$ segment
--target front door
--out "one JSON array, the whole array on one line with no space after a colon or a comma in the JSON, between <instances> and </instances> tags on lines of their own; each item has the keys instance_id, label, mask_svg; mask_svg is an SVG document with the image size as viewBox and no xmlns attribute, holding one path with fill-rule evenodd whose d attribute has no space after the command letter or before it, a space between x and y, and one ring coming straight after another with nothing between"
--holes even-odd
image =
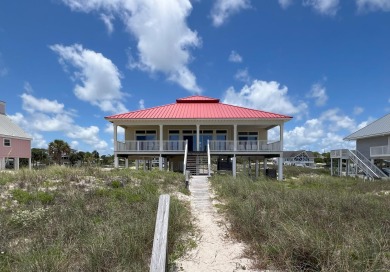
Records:
<instances>
[{"instance_id":1,"label":"front door","mask_svg":"<svg viewBox=\"0 0 390 272\"><path fill-rule=\"evenodd\" d=\"M193 138L195 137L192 135L183 135L183 140L185 140L183 141L188 140L188 151L190 152L194 151L193 145L194 143Z\"/></svg>"}]
</instances>

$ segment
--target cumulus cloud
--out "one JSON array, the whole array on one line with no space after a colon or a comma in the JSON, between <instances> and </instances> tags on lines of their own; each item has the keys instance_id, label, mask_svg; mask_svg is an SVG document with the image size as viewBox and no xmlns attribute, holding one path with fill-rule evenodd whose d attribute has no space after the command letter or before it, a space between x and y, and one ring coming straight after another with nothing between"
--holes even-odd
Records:
<instances>
[{"instance_id":1,"label":"cumulus cloud","mask_svg":"<svg viewBox=\"0 0 390 272\"><path fill-rule=\"evenodd\" d=\"M58 101L56 100L52 100L52 101L45 98L37 98L29 94L25 93L24 92L21 96L22 100L22 108L28 112L32 113L35 112L59 113L61 113L64 111L64 104L56 102ZM30 89L32 87L28 84L26 85L30 88L27 89Z\"/></svg>"},{"instance_id":2,"label":"cumulus cloud","mask_svg":"<svg viewBox=\"0 0 390 272\"><path fill-rule=\"evenodd\" d=\"M317 106L321 106L325 105L328 99L328 97L326 93L326 88L321 84L319 83L315 83L317 84L313 84L311 90L308 95L308 97L315 99L315 103Z\"/></svg>"},{"instance_id":3,"label":"cumulus cloud","mask_svg":"<svg viewBox=\"0 0 390 272\"><path fill-rule=\"evenodd\" d=\"M288 8L292 3L292 0L278 0L280 6L284 9Z\"/></svg>"},{"instance_id":4,"label":"cumulus cloud","mask_svg":"<svg viewBox=\"0 0 390 272\"><path fill-rule=\"evenodd\" d=\"M241 69L237 71L234 77L235 79L243 82L248 84L249 82L250 84L251 78L251 77L249 73L247 68L243 69Z\"/></svg>"},{"instance_id":5,"label":"cumulus cloud","mask_svg":"<svg viewBox=\"0 0 390 272\"><path fill-rule=\"evenodd\" d=\"M139 109L144 109L145 107L144 103L144 99L140 99L138 105L139 103Z\"/></svg>"},{"instance_id":6,"label":"cumulus cloud","mask_svg":"<svg viewBox=\"0 0 390 272\"><path fill-rule=\"evenodd\" d=\"M364 112L364 108L356 106L355 106L353 110L353 113L354 115L358 115Z\"/></svg>"},{"instance_id":7,"label":"cumulus cloud","mask_svg":"<svg viewBox=\"0 0 390 272\"><path fill-rule=\"evenodd\" d=\"M113 19L114 21L114 16L110 14L108 15L103 13L100 15L100 19L102 20L105 25L107 29L108 34L111 34L114 30Z\"/></svg>"},{"instance_id":8,"label":"cumulus cloud","mask_svg":"<svg viewBox=\"0 0 390 272\"><path fill-rule=\"evenodd\" d=\"M303 0L303 5L311 7L317 12L324 15L335 16L339 8L339 0Z\"/></svg>"},{"instance_id":9,"label":"cumulus cloud","mask_svg":"<svg viewBox=\"0 0 390 272\"><path fill-rule=\"evenodd\" d=\"M228 59L230 62L239 63L243 61L242 56L241 58L241 54L240 56L236 51L232 50L230 54Z\"/></svg>"},{"instance_id":10,"label":"cumulus cloud","mask_svg":"<svg viewBox=\"0 0 390 272\"><path fill-rule=\"evenodd\" d=\"M236 92L233 86L226 90L224 98L224 103L236 105L268 111L272 112L292 115L295 114L303 114L307 109L307 105L302 102L293 102L288 95L288 88L285 86L281 86L280 83L273 81L268 82L259 80L254 80L251 85L245 85L241 90Z\"/></svg>"},{"instance_id":11,"label":"cumulus cloud","mask_svg":"<svg viewBox=\"0 0 390 272\"><path fill-rule=\"evenodd\" d=\"M71 46L65 46L57 44L49 47L60 56L60 63L66 67L69 63L75 70L72 76L77 83L74 89L74 94L81 100L91 103L91 104L99 107L102 111L109 112L123 112L128 111L122 102L126 95L121 90L120 74L116 66L108 59L101 54L85 48L79 44L75 44Z\"/></svg>"},{"instance_id":12,"label":"cumulus cloud","mask_svg":"<svg viewBox=\"0 0 390 272\"><path fill-rule=\"evenodd\" d=\"M104 150L108 147L107 143L99 138L99 128L95 126L83 127L76 124L74 118L73 112L65 110L65 105L54 100L50 100L45 98L37 98L29 94L25 93L21 95L23 108L26 112L26 114L19 113L9 116L13 121L21 127L33 137L33 146L36 147L43 148L47 147L47 143L42 134L42 132L55 132L64 133L66 136L74 141L80 141L88 145L94 149ZM38 106L40 102L42 106Z\"/></svg>"},{"instance_id":13,"label":"cumulus cloud","mask_svg":"<svg viewBox=\"0 0 390 272\"><path fill-rule=\"evenodd\" d=\"M378 10L385 11L390 11L390 1L388 0L356 0L356 3L359 11L374 11Z\"/></svg>"},{"instance_id":14,"label":"cumulus cloud","mask_svg":"<svg viewBox=\"0 0 390 272\"><path fill-rule=\"evenodd\" d=\"M235 14L244 9L248 9L250 6L250 1L248 0L216 0L211 12L211 16L213 25L216 27L218 27L224 24L228 18L234 14Z\"/></svg>"},{"instance_id":15,"label":"cumulus cloud","mask_svg":"<svg viewBox=\"0 0 390 272\"><path fill-rule=\"evenodd\" d=\"M201 88L197 85L195 76L188 67L189 63L193 60L189 49L201 46L201 41L196 32L191 30L188 26L186 20L192 10L192 6L190 0L166 0L164 1L154 0L64 0L62 1L73 10L84 12L91 12L96 11L110 14L118 18L124 23L127 30L130 33L137 39L137 60L130 58L131 63L129 66L138 68L151 73L161 72L167 75L168 80L175 82L184 88L192 92L197 93L201 92Z\"/></svg>"}]
</instances>

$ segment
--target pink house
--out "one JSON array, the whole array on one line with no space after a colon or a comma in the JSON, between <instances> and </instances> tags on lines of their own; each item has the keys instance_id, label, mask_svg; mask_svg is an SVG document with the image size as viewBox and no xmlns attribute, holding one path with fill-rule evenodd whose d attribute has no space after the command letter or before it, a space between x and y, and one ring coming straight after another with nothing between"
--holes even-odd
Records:
<instances>
[{"instance_id":1,"label":"pink house","mask_svg":"<svg viewBox=\"0 0 390 272\"><path fill-rule=\"evenodd\" d=\"M5 109L6 102L0 101L0 170L5 169L7 164L12 166L12 162L15 170L19 169L19 158L25 158L29 159L29 168L31 168L31 142L32 138L18 126L12 122L10 118L6 116Z\"/></svg>"}]
</instances>

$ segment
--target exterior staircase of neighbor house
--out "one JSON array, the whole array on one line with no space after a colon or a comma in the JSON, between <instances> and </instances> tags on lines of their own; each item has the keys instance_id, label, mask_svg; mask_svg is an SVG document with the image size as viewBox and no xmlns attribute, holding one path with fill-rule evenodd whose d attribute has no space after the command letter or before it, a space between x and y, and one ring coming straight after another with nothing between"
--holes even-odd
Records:
<instances>
[{"instance_id":1,"label":"exterior staircase of neighbor house","mask_svg":"<svg viewBox=\"0 0 390 272\"><path fill-rule=\"evenodd\" d=\"M357 150L348 150L348 155L350 160L360 169L368 176L374 179L388 178L388 176L383 172L373 163Z\"/></svg>"},{"instance_id":2,"label":"exterior staircase of neighbor house","mask_svg":"<svg viewBox=\"0 0 390 272\"><path fill-rule=\"evenodd\" d=\"M208 175L208 161L207 152L188 152L186 166L186 170L190 171L192 176L193 175Z\"/></svg>"},{"instance_id":3,"label":"exterior staircase of neighbor house","mask_svg":"<svg viewBox=\"0 0 390 272\"><path fill-rule=\"evenodd\" d=\"M331 159L346 159L351 161L355 165L357 169L361 170L367 178L368 177L374 179L388 179L389 177L371 161L363 155L363 154L356 150L340 149L342 150L332 150L331 153ZM337 174L341 175L341 173ZM349 175L349 173L346 174Z\"/></svg>"}]
</instances>

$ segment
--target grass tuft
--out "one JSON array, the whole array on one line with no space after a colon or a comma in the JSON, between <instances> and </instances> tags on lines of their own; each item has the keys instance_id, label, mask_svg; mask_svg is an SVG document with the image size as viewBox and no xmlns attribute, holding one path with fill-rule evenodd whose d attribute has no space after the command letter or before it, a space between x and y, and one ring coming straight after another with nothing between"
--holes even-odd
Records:
<instances>
[{"instance_id":1,"label":"grass tuft","mask_svg":"<svg viewBox=\"0 0 390 272\"><path fill-rule=\"evenodd\" d=\"M231 229L238 239L243 240L250 245L250 252L258 261L257 265L259 269L272 269L292 271L389 271L390 265L390 195L378 193L385 191L390 191L390 183L382 181L366 182L348 178L344 179L321 175L310 175L302 175L297 179L284 182L261 180L254 181L245 177L235 179L226 176L222 177L216 176L212 178L212 183L218 194L225 204L224 209L231 223Z\"/></svg>"},{"instance_id":2,"label":"grass tuft","mask_svg":"<svg viewBox=\"0 0 390 272\"><path fill-rule=\"evenodd\" d=\"M184 180L181 174L152 171L148 172L125 170L103 171L97 168L74 169L63 167L51 167L44 170L22 170L8 177L0 185L7 203L13 203L0 207L0 271L148 271L149 267L159 195L163 193L171 193L184 190ZM168 252L171 264L187 250L189 242L185 234L193 228L188 205L171 196ZM24 184L23 189L17 184Z\"/></svg>"}]
</instances>

